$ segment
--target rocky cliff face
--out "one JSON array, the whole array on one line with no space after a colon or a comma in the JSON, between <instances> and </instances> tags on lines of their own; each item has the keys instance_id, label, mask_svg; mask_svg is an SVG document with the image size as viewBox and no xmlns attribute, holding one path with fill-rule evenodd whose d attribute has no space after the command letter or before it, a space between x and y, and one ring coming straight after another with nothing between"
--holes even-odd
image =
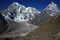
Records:
<instances>
[{"instance_id":1,"label":"rocky cliff face","mask_svg":"<svg viewBox=\"0 0 60 40\"><path fill-rule=\"evenodd\" d=\"M8 21L5 19L4 20L4 16L1 15L1 12L0 14L0 34L4 34L2 33L9 31L9 27L10 29Z\"/></svg>"}]
</instances>

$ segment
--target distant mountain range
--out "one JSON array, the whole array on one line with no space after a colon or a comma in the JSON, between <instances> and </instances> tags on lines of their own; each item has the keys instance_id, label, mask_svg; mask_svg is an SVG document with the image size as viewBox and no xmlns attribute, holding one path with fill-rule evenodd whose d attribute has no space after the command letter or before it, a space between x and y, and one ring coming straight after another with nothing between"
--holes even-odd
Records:
<instances>
[{"instance_id":1,"label":"distant mountain range","mask_svg":"<svg viewBox=\"0 0 60 40\"><path fill-rule=\"evenodd\" d=\"M18 22L28 21L29 19L29 23L36 24L34 23L38 24L40 22L41 23L42 21L42 24L44 19L44 21L50 19L52 17L57 16L55 15L59 14L60 9L56 6L58 5L56 4L53 2L52 2L41 12L33 7L26 7L16 2L15 2L13 3L9 6L8 7L8 8L3 11L2 14L6 19L9 19L13 21ZM33 19L35 22L35 23L32 21Z\"/></svg>"},{"instance_id":2,"label":"distant mountain range","mask_svg":"<svg viewBox=\"0 0 60 40\"><path fill-rule=\"evenodd\" d=\"M1 37L8 37L9 36L9 37L12 37L12 35L15 36L19 35L19 36L24 36L26 35L33 30L39 27L38 26L42 25L44 23L52 19L55 17L60 14L60 9L58 8L57 4L55 4L54 2L52 2L41 12L40 11L33 7L26 7L16 2L12 3L10 6L9 5L7 9L4 9L4 10L0 10L0 15L2 15L0 16L0 20L1 18L5 20L5 19L9 21L10 25L9 26L11 27L11 30L9 31L9 33L6 33L4 35L1 35ZM2 30L0 31L5 31L5 29ZM0 26L0 28L2 28L2 26ZM2 18L1 16L3 16ZM17 32L18 34L16 34ZM11 34L9 35L9 34ZM3 26L4 27L4 26ZM16 35L15 35L16 34ZM20 35L19 34L20 34Z\"/></svg>"},{"instance_id":3,"label":"distant mountain range","mask_svg":"<svg viewBox=\"0 0 60 40\"><path fill-rule=\"evenodd\" d=\"M12 3L9 7L8 5L8 8L4 10L0 10L1 14L3 15L5 19L8 19L12 21L19 22L25 22L35 25L39 26L41 24L46 23L44 22L48 21L54 17L59 14L60 10L57 5L58 4L56 4L53 2L52 2L41 12L35 8L33 7L26 7L16 2Z\"/></svg>"}]
</instances>

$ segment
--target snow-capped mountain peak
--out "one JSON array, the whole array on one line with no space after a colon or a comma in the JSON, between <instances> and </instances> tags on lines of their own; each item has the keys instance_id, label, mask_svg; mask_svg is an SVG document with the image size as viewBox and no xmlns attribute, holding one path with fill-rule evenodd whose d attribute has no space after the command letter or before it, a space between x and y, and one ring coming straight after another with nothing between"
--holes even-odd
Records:
<instances>
[{"instance_id":1,"label":"snow-capped mountain peak","mask_svg":"<svg viewBox=\"0 0 60 40\"><path fill-rule=\"evenodd\" d=\"M56 13L59 9L57 5L58 4L56 4L53 2L51 2L47 7L46 9L49 10L56 11Z\"/></svg>"},{"instance_id":2,"label":"snow-capped mountain peak","mask_svg":"<svg viewBox=\"0 0 60 40\"><path fill-rule=\"evenodd\" d=\"M56 5L58 4L56 4L52 1L50 5L58 6Z\"/></svg>"},{"instance_id":3,"label":"snow-capped mountain peak","mask_svg":"<svg viewBox=\"0 0 60 40\"><path fill-rule=\"evenodd\" d=\"M25 7L17 2L13 2L10 6L15 6L13 7L18 6Z\"/></svg>"},{"instance_id":4,"label":"snow-capped mountain peak","mask_svg":"<svg viewBox=\"0 0 60 40\"><path fill-rule=\"evenodd\" d=\"M53 2L52 2L43 10L47 11L45 12L51 16L56 16L59 12L60 11L57 5L58 4L56 4Z\"/></svg>"},{"instance_id":5,"label":"snow-capped mountain peak","mask_svg":"<svg viewBox=\"0 0 60 40\"><path fill-rule=\"evenodd\" d=\"M13 5L19 5L19 3L18 2L14 2L14 3L11 4Z\"/></svg>"},{"instance_id":6,"label":"snow-capped mountain peak","mask_svg":"<svg viewBox=\"0 0 60 40\"><path fill-rule=\"evenodd\" d=\"M8 7L5 11L5 14L2 15L6 16L4 17L10 19L17 22L25 21L32 20L34 17L40 13L40 11L39 11L33 7L26 7L16 2L13 3L9 6Z\"/></svg>"},{"instance_id":7,"label":"snow-capped mountain peak","mask_svg":"<svg viewBox=\"0 0 60 40\"><path fill-rule=\"evenodd\" d=\"M53 2L52 2L39 14L41 15L39 15L32 20L27 23L29 23L40 26L42 24L50 20L58 15L59 15L59 11L60 11L57 5L58 4L56 4Z\"/></svg>"},{"instance_id":8,"label":"snow-capped mountain peak","mask_svg":"<svg viewBox=\"0 0 60 40\"><path fill-rule=\"evenodd\" d=\"M23 8L24 8L26 7L16 2L13 3L9 6L8 6L7 10L10 11L17 10Z\"/></svg>"}]
</instances>

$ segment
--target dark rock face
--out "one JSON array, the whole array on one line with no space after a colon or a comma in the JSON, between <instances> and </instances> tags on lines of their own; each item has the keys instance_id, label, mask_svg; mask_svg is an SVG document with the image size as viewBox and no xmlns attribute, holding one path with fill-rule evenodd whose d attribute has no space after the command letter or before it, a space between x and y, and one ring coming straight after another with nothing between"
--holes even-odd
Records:
<instances>
[{"instance_id":1,"label":"dark rock face","mask_svg":"<svg viewBox=\"0 0 60 40\"><path fill-rule=\"evenodd\" d=\"M3 32L7 31L8 27L9 29L8 25L9 23L4 19L4 15L3 17L1 13L0 14L0 34L5 33Z\"/></svg>"}]
</instances>

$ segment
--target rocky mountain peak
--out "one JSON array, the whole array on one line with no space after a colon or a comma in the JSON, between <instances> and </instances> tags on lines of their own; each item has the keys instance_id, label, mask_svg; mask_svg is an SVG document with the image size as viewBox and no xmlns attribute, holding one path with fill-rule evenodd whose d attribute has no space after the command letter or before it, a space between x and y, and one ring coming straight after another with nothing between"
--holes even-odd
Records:
<instances>
[{"instance_id":1,"label":"rocky mountain peak","mask_svg":"<svg viewBox=\"0 0 60 40\"><path fill-rule=\"evenodd\" d=\"M46 9L49 10L56 11L56 13L59 9L57 5L58 4L56 4L53 2L51 2L47 7Z\"/></svg>"},{"instance_id":2,"label":"rocky mountain peak","mask_svg":"<svg viewBox=\"0 0 60 40\"><path fill-rule=\"evenodd\" d=\"M34 17L40 13L41 12L36 9L37 8L31 7L27 7L20 4L16 2L13 3L9 6L8 7L5 11L5 15L4 13L5 18L12 19L14 21L18 22L31 20L34 18L36 18Z\"/></svg>"}]
</instances>

